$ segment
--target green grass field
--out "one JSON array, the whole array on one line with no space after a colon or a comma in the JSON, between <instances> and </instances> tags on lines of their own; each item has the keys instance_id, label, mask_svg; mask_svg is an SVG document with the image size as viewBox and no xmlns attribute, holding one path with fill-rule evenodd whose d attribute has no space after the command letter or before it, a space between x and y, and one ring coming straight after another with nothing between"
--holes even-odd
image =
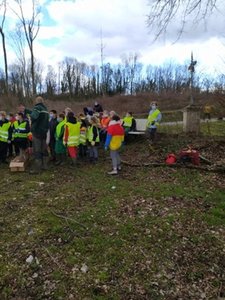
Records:
<instances>
[{"instance_id":1,"label":"green grass field","mask_svg":"<svg viewBox=\"0 0 225 300\"><path fill-rule=\"evenodd\" d=\"M84 163L74 169L64 166L57 168L52 167L46 173L31 176L28 172L11 174L7 167L1 167L0 228L1 233L0 248L0 299L157 299L218 299L225 296L225 174L219 174L187 169L180 169L124 166L119 176L111 177L105 174L112 167L107 155L100 151L100 161L95 165ZM154 159L155 154L149 152L145 142L135 143L126 146L122 154L124 160L132 162L139 158L146 162ZM175 142L167 140L156 147L156 157L163 146L163 153L176 148ZM35 258L31 263L25 262L30 254Z\"/></svg>"},{"instance_id":2,"label":"green grass field","mask_svg":"<svg viewBox=\"0 0 225 300\"><path fill-rule=\"evenodd\" d=\"M200 131L203 136L209 136L213 137L215 136L224 137L225 135L225 121L208 122L206 121L207 122L202 122L200 126ZM159 127L159 132L171 134L178 134L183 132L183 128L182 124L176 123L173 125L164 125L162 122Z\"/></svg>"}]
</instances>

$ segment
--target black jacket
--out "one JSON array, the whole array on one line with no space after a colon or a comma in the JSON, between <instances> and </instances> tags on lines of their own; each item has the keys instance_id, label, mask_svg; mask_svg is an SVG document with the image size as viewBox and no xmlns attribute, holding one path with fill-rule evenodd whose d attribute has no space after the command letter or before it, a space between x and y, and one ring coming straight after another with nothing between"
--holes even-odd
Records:
<instances>
[{"instance_id":1,"label":"black jacket","mask_svg":"<svg viewBox=\"0 0 225 300\"><path fill-rule=\"evenodd\" d=\"M49 123L50 137L50 141L55 141L55 134L56 128L58 124L57 118L52 118Z\"/></svg>"},{"instance_id":2,"label":"black jacket","mask_svg":"<svg viewBox=\"0 0 225 300\"><path fill-rule=\"evenodd\" d=\"M94 110L93 108L94 112L100 113L103 112L103 109L101 105L99 104L95 105L94 106Z\"/></svg>"}]
</instances>

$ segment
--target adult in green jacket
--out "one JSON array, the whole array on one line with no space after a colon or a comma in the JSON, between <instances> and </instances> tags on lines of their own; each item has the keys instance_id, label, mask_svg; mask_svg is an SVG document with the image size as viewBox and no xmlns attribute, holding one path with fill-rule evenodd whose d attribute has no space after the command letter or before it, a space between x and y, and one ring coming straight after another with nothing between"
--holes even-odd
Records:
<instances>
[{"instance_id":1,"label":"adult in green jacket","mask_svg":"<svg viewBox=\"0 0 225 300\"><path fill-rule=\"evenodd\" d=\"M44 104L44 100L42 97L38 96L34 101L35 105L30 115L31 123L32 142L33 152L35 160L34 165L34 169L31 170L31 173L39 173L41 169L47 169L47 165L48 155L46 140L47 136L47 133L49 129L49 114L45 105Z\"/></svg>"}]
</instances>

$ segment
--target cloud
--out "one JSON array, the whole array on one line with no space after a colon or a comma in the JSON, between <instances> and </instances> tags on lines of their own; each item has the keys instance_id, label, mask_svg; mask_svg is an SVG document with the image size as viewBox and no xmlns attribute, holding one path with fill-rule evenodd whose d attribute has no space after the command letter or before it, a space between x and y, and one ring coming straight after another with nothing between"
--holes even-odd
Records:
<instances>
[{"instance_id":1,"label":"cloud","mask_svg":"<svg viewBox=\"0 0 225 300\"><path fill-rule=\"evenodd\" d=\"M205 65L207 70L215 70L221 62L221 57L224 51L222 43L223 37L223 29L224 25L223 16L219 10L213 15L209 17L206 24L201 23L198 26L189 21L180 40L173 44L176 39L180 26L181 19L178 14L168 29L167 35L153 43L154 36L154 32L149 30L146 26L146 17L149 9L147 0L73 0L41 0L42 5L41 20L41 27L34 45L35 54L38 59L42 60L45 65L49 64L57 66L58 62L62 61L64 57L73 57L85 62L92 64L100 64L101 58L101 42L104 47L104 58L105 62L117 63L121 62L121 55L125 53L140 53L139 60L144 63L155 64L160 64L169 59L175 60L181 64L189 58L192 50L203 70ZM15 24L16 18L11 11L10 18L10 29ZM29 4L31 0L22 0L27 3L26 10L28 17L30 12ZM12 59L12 53L10 53L10 59Z\"/></svg>"},{"instance_id":2,"label":"cloud","mask_svg":"<svg viewBox=\"0 0 225 300\"><path fill-rule=\"evenodd\" d=\"M112 1L98 0L77 0L76 2L66 1L51 1L47 6L48 14L57 24L56 28L64 28L64 35L60 40L58 47L62 49L64 53L66 52L68 56L75 56L79 59L81 58L90 60L91 58L96 57L98 52L100 57L101 31L102 33L102 41L105 47L104 50L106 58L116 56L119 60L122 52L135 52L149 44L149 36L147 32L145 21L145 0L133 0L131 5L128 0L122 1L116 0ZM48 38L46 33L46 39Z\"/></svg>"}]
</instances>

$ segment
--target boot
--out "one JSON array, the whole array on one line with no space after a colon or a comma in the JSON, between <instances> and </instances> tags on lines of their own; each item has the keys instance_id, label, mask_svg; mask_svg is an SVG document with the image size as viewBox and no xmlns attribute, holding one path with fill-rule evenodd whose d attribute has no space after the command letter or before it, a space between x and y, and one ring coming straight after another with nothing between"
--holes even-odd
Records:
<instances>
[{"instance_id":1,"label":"boot","mask_svg":"<svg viewBox=\"0 0 225 300\"><path fill-rule=\"evenodd\" d=\"M48 160L49 162L48 156L43 156L42 161L42 170L48 170Z\"/></svg>"},{"instance_id":2,"label":"boot","mask_svg":"<svg viewBox=\"0 0 225 300\"><path fill-rule=\"evenodd\" d=\"M40 174L42 165L42 160L40 159L35 159L33 165L33 166L29 173L33 175L34 174Z\"/></svg>"},{"instance_id":3,"label":"boot","mask_svg":"<svg viewBox=\"0 0 225 300\"><path fill-rule=\"evenodd\" d=\"M56 159L55 166L61 165L62 161L62 154L56 154Z\"/></svg>"},{"instance_id":4,"label":"boot","mask_svg":"<svg viewBox=\"0 0 225 300\"><path fill-rule=\"evenodd\" d=\"M65 164L65 160L66 158L64 154L58 154L56 158L57 159L55 163L56 166L63 165Z\"/></svg>"},{"instance_id":5,"label":"boot","mask_svg":"<svg viewBox=\"0 0 225 300\"><path fill-rule=\"evenodd\" d=\"M71 164L73 167L77 166L77 158L71 158L72 161Z\"/></svg>"}]
</instances>

